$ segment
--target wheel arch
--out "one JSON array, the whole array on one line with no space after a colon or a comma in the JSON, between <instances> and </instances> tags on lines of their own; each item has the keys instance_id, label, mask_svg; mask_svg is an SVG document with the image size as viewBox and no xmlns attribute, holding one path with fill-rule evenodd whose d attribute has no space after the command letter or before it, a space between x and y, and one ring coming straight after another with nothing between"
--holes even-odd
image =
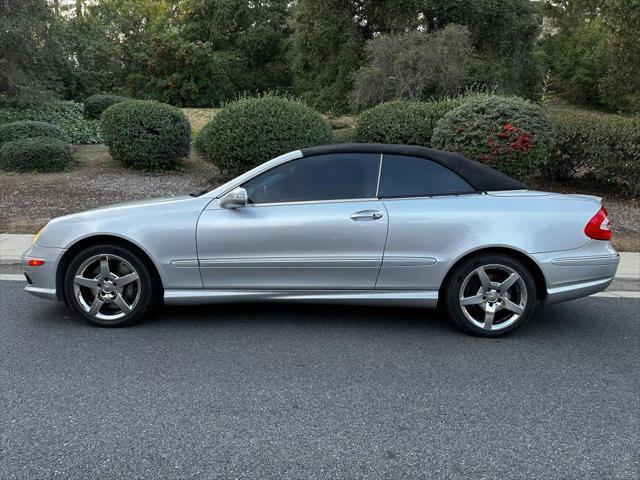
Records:
<instances>
[{"instance_id":1,"label":"wheel arch","mask_svg":"<svg viewBox=\"0 0 640 480\"><path fill-rule=\"evenodd\" d=\"M145 250L135 243L128 239L114 235L104 234L86 236L78 240L70 246L65 252L58 263L56 271L56 294L59 300L65 300L64 289L64 279L68 268L73 258L81 251L91 246L104 243L119 246L130 250L137 255L140 259L148 268L155 286L156 286L161 297L164 286L157 266L150 256Z\"/></svg>"},{"instance_id":2,"label":"wheel arch","mask_svg":"<svg viewBox=\"0 0 640 480\"><path fill-rule=\"evenodd\" d=\"M480 255L487 254L495 254L497 253L510 256L518 260L526 266L532 274L536 286L537 300L542 301L547 297L547 285L546 278L542 269L535 260L525 253L519 250L509 247L497 246L493 247L480 248L466 253L457 259L449 268L439 289L439 298L442 299L445 295L444 293L453 274L459 265L470 258Z\"/></svg>"}]
</instances>

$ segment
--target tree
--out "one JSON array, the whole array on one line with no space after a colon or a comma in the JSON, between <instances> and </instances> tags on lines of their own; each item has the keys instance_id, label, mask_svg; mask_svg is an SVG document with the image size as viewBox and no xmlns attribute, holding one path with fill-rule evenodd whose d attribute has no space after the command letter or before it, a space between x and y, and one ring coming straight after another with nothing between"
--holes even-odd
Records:
<instances>
[{"instance_id":1,"label":"tree","mask_svg":"<svg viewBox=\"0 0 640 480\"><path fill-rule=\"evenodd\" d=\"M444 28L430 33L426 32L412 31L402 34L380 35L368 41L365 48L368 59L367 65L358 70L355 81L354 102L358 109L368 108L382 102L393 100L410 100L415 101L457 94L469 82L469 68L473 49L467 27L451 24Z\"/></svg>"},{"instance_id":2,"label":"tree","mask_svg":"<svg viewBox=\"0 0 640 480\"><path fill-rule=\"evenodd\" d=\"M551 80L551 88L554 93L570 101L607 108L614 111L640 111L640 40L638 36L640 29L640 0L557 0L544 2L544 11L549 26L541 43L541 48Z\"/></svg>"},{"instance_id":3,"label":"tree","mask_svg":"<svg viewBox=\"0 0 640 480\"><path fill-rule=\"evenodd\" d=\"M122 65L117 56L117 45L110 38L105 27L98 16L91 15L85 10L81 16L69 16L64 18L65 43L70 61L63 77L63 97L71 99L81 100L96 93L111 91L116 85L115 81L120 73Z\"/></svg>"},{"instance_id":4,"label":"tree","mask_svg":"<svg viewBox=\"0 0 640 480\"><path fill-rule=\"evenodd\" d=\"M181 4L183 8L182 29L181 36L191 42L208 42L214 51L237 59L238 65L232 74L237 91L264 91L289 87L290 75L286 54L286 42L290 33L288 22L291 6L290 0L256 0L249 2L245 0L187 0Z\"/></svg>"},{"instance_id":5,"label":"tree","mask_svg":"<svg viewBox=\"0 0 640 480\"><path fill-rule=\"evenodd\" d=\"M176 31L164 33L156 39L154 47L147 62L147 72L141 79L141 89L136 95L149 97L177 106L201 106L208 107L217 105L237 94L238 90L234 82L243 66L242 60L229 51L213 49L210 42L188 41Z\"/></svg>"},{"instance_id":6,"label":"tree","mask_svg":"<svg viewBox=\"0 0 640 480\"><path fill-rule=\"evenodd\" d=\"M118 90L133 96L147 97L146 78L148 74L148 61L153 51L155 40L161 36L178 22L178 17L181 13L179 0L101 0L86 6L84 13L84 21L91 21L101 29L106 43L113 47L113 54L117 67L113 75L114 87Z\"/></svg>"},{"instance_id":7,"label":"tree","mask_svg":"<svg viewBox=\"0 0 640 480\"><path fill-rule=\"evenodd\" d=\"M314 0L298 0L293 20L294 31L291 42L291 67L293 72L295 88L307 101L323 111L341 112L350 110L349 95L353 88L353 73L363 64L364 55L363 48L365 39L354 17L355 10L353 3L336 0L322 2Z\"/></svg>"},{"instance_id":8,"label":"tree","mask_svg":"<svg viewBox=\"0 0 640 480\"><path fill-rule=\"evenodd\" d=\"M527 0L427 0L423 3L426 22L429 29L441 28L450 23L465 25L469 28L473 46L477 54L471 73L476 83L497 87L500 92L517 94L527 98L535 99L540 97L542 90L542 75L534 59L533 49L540 32L541 17L537 3Z\"/></svg>"},{"instance_id":9,"label":"tree","mask_svg":"<svg viewBox=\"0 0 640 480\"><path fill-rule=\"evenodd\" d=\"M18 2L9 0L0 0L0 94L27 99L40 98L59 92L62 87L60 72L65 68L64 41L59 23L45 0L23 0Z\"/></svg>"},{"instance_id":10,"label":"tree","mask_svg":"<svg viewBox=\"0 0 640 480\"><path fill-rule=\"evenodd\" d=\"M605 5L603 12L603 21L611 32L609 39L611 47L612 56L615 60L611 65L607 75L602 81L600 86L602 99L602 103L610 109L636 112L640 112L640 0L609 0Z\"/></svg>"},{"instance_id":11,"label":"tree","mask_svg":"<svg viewBox=\"0 0 640 480\"><path fill-rule=\"evenodd\" d=\"M468 26L472 43L477 53L471 72L477 82L497 86L503 91L535 98L541 93L541 76L533 57L533 47L540 29L540 18L537 7L528 0L299 0L296 4L292 24L294 31L291 44L292 68L296 90L321 109L349 110L348 94L353 88L353 75L365 61L364 46L366 41L383 34L425 30L432 32L453 23Z\"/></svg>"},{"instance_id":12,"label":"tree","mask_svg":"<svg viewBox=\"0 0 640 480\"><path fill-rule=\"evenodd\" d=\"M565 32L548 39L545 46L546 59L550 62L550 67L553 73L550 89L565 99L571 102L596 105L600 103L600 82L607 73L609 68L611 51L607 43L607 30L600 19L596 18L575 26L569 34Z\"/></svg>"},{"instance_id":13,"label":"tree","mask_svg":"<svg viewBox=\"0 0 640 480\"><path fill-rule=\"evenodd\" d=\"M287 88L290 84L290 76L285 51L289 33L287 22L291 3L287 0L185 0L179 1L157 0L101 0L97 5L86 7L85 12L99 17L116 48L116 55L122 67L115 83L126 94L137 97L155 99L183 106L209 107L234 97L244 91L263 91Z\"/></svg>"}]
</instances>

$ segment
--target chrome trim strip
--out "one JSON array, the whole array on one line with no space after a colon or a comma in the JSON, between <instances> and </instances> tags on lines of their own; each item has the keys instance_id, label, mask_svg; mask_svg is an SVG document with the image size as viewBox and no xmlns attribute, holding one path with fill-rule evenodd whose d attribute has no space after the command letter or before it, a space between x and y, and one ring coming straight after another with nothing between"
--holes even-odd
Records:
<instances>
[{"instance_id":1,"label":"chrome trim strip","mask_svg":"<svg viewBox=\"0 0 640 480\"><path fill-rule=\"evenodd\" d=\"M376 192L375 196L379 199L379 190L381 179L381 175L383 159L383 155L381 152L380 156L379 163L378 175L376 188Z\"/></svg>"},{"instance_id":2,"label":"chrome trim strip","mask_svg":"<svg viewBox=\"0 0 640 480\"><path fill-rule=\"evenodd\" d=\"M197 259L190 259L186 260L174 260L170 261L170 265L174 267L181 268L188 267L192 268L194 267L198 268L199 264Z\"/></svg>"},{"instance_id":3,"label":"chrome trim strip","mask_svg":"<svg viewBox=\"0 0 640 480\"><path fill-rule=\"evenodd\" d=\"M281 202L261 203L257 204L251 203L247 205L243 208L253 208L273 206L286 205L300 205L323 204L339 203L350 202L362 202L379 201L379 199L375 197L371 197L369 198L359 198L341 199L319 200L299 201L285 202Z\"/></svg>"},{"instance_id":4,"label":"chrome trim strip","mask_svg":"<svg viewBox=\"0 0 640 480\"><path fill-rule=\"evenodd\" d=\"M428 266L433 265L437 263L436 259L431 257L389 256L385 256L382 263L382 267L415 267Z\"/></svg>"},{"instance_id":5,"label":"chrome trim strip","mask_svg":"<svg viewBox=\"0 0 640 480\"><path fill-rule=\"evenodd\" d=\"M202 290L165 290L164 297L165 304L172 305L196 305L200 304L279 301L310 303L349 304L375 305L435 307L438 301L438 291L404 291L382 290L230 290Z\"/></svg>"},{"instance_id":6,"label":"chrome trim strip","mask_svg":"<svg viewBox=\"0 0 640 480\"><path fill-rule=\"evenodd\" d=\"M407 200L421 200L437 198L450 197L455 197L477 195L484 195L484 193L477 191L471 191L467 192L452 192L437 194L421 195L394 196L390 196L380 197L380 200L386 201Z\"/></svg>"}]
</instances>

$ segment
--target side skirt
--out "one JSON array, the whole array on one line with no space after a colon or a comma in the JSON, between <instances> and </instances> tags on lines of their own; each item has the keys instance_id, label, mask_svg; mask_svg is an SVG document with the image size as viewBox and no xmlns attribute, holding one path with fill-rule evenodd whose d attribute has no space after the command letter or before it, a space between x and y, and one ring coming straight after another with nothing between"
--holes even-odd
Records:
<instances>
[{"instance_id":1,"label":"side skirt","mask_svg":"<svg viewBox=\"0 0 640 480\"><path fill-rule=\"evenodd\" d=\"M165 290L164 301L166 305L193 305L225 303L266 302L274 301L311 303L376 305L401 306L409 306L435 308L438 301L438 291L374 290L236 290L175 290Z\"/></svg>"}]
</instances>

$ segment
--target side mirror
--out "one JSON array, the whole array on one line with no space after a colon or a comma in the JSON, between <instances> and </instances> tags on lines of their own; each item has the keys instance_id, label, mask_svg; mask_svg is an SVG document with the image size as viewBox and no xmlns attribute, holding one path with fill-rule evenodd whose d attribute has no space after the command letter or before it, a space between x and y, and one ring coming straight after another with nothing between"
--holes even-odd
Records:
<instances>
[{"instance_id":1,"label":"side mirror","mask_svg":"<svg viewBox=\"0 0 640 480\"><path fill-rule=\"evenodd\" d=\"M246 188L238 187L221 197L219 201L220 208L233 209L243 207L247 205L248 199Z\"/></svg>"}]
</instances>

